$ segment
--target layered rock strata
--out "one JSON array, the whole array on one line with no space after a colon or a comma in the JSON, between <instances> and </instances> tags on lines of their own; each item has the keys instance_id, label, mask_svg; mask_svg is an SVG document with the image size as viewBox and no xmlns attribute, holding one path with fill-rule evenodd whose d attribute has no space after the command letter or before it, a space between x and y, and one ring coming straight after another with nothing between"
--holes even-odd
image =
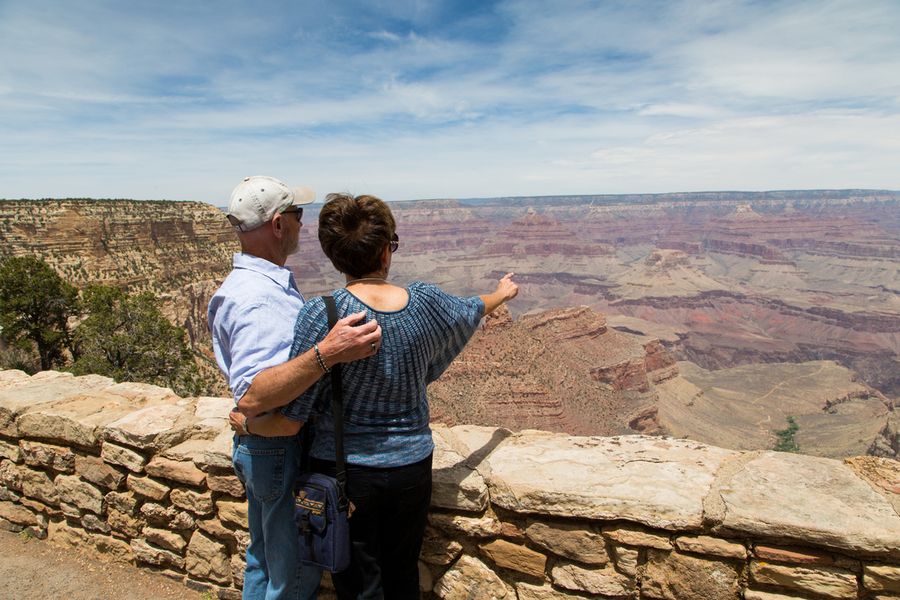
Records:
<instances>
[{"instance_id":1,"label":"layered rock strata","mask_svg":"<svg viewBox=\"0 0 900 600\"><path fill-rule=\"evenodd\" d=\"M483 328L475 334L467 347L429 391L433 420L453 424L462 423L501 426L513 429L533 428L583 435L611 435L638 431L657 432L655 385L677 375L677 367L670 353L655 339L641 338L610 329L603 315L585 307L551 310L524 315L514 320L504 306L487 318Z\"/></svg>"},{"instance_id":2,"label":"layered rock strata","mask_svg":"<svg viewBox=\"0 0 900 600\"><path fill-rule=\"evenodd\" d=\"M900 470L896 461L861 456L847 462L772 452L737 452L686 440L632 436L602 438L469 426L436 426L432 507L420 564L423 597L453 599L615 598L689 600L772 600L788 598L888 599L900 595ZM30 377L14 370L0 373L0 527L155 569L220 598L239 598L246 545L246 506L242 486L230 469L231 434L224 422L232 402L224 398L179 398L166 389L49 372Z\"/></svg>"},{"instance_id":3,"label":"layered rock strata","mask_svg":"<svg viewBox=\"0 0 900 600\"><path fill-rule=\"evenodd\" d=\"M67 281L79 288L92 283L111 285L133 292L151 291L161 298L163 312L173 323L186 329L191 344L206 357L204 373L213 378L217 377L206 320L208 300L230 271L232 253L239 250L236 236L221 211L211 205L194 202L65 199L54 200L0 201L0 257L29 255L44 259Z\"/></svg>"},{"instance_id":4,"label":"layered rock strata","mask_svg":"<svg viewBox=\"0 0 900 600\"><path fill-rule=\"evenodd\" d=\"M64 279L79 287L92 283L107 284L133 291L152 291L179 305L172 313L181 315L179 325L185 325L192 310L187 301L196 296L192 291L205 282L220 282L230 269L231 255L238 248L236 236L219 209L207 204L195 202L107 200L29 200L25 201L0 201L0 236L3 240L2 256L32 255L43 259L56 269Z\"/></svg>"}]
</instances>

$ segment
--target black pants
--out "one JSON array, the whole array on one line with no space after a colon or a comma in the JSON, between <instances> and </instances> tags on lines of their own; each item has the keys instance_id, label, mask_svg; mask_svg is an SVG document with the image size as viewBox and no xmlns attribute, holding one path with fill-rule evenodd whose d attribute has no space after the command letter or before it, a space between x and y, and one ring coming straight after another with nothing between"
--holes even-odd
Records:
<instances>
[{"instance_id":1,"label":"black pants","mask_svg":"<svg viewBox=\"0 0 900 600\"><path fill-rule=\"evenodd\" d=\"M347 495L356 507L350 519L350 531L353 548L350 567L345 571L332 576L339 600L418 600L420 596L417 560L420 553L432 491L432 455L414 464L391 468L378 468L347 465ZM334 463L313 459L311 465L314 471L334 475Z\"/></svg>"}]
</instances>

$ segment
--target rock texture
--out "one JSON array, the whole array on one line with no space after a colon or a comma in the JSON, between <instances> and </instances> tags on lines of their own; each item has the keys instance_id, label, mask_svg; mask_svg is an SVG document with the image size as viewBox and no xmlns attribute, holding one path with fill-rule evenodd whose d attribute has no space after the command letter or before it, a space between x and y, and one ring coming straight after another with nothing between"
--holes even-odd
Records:
<instances>
[{"instance_id":1,"label":"rock texture","mask_svg":"<svg viewBox=\"0 0 900 600\"><path fill-rule=\"evenodd\" d=\"M502 273L515 270L522 289L513 310L521 312L587 305L608 315L631 317L630 330L658 336L651 331L663 326L680 332L668 344L680 360L689 360L709 369L752 363L834 360L859 373L865 383L893 398L900 397L900 286L900 193L888 191L842 190L750 193L703 193L617 196L581 196L393 203L404 250L394 257L391 276L400 281L433 280L456 294L477 294L489 291ZM291 259L307 294L326 292L342 284L316 244L313 222L299 254Z\"/></svg>"},{"instance_id":2,"label":"rock texture","mask_svg":"<svg viewBox=\"0 0 900 600\"><path fill-rule=\"evenodd\" d=\"M900 467L896 461L866 456L840 461L785 453L731 451L687 440L644 436L584 437L533 430L520 431L470 426L435 426L434 496L419 567L423 597L449 599L621 598L675 600L782 600L794 598L893 598L900 589ZM239 598L247 543L247 509L242 488L230 470L227 419L229 398L180 399L152 386L131 387L133 407L90 414L94 443L50 441L24 433L20 423L40 412L52 431L54 419L71 424L89 396L108 402L112 391L124 389L108 380L51 375L26 377L0 372L0 408L7 425L0 438L0 527L157 569L222 598ZM35 396L42 383L52 392L47 403L21 404L16 390ZM143 419L156 408L159 419ZM67 394L57 386L66 381Z\"/></svg>"},{"instance_id":3,"label":"rock texture","mask_svg":"<svg viewBox=\"0 0 900 600\"><path fill-rule=\"evenodd\" d=\"M779 538L818 543L854 552L871 552L877 554L895 554L900 538L900 528L895 510L885 497L857 476L847 465L826 459L782 453L766 452L752 459L718 489L726 510L721 527L739 533L760 535L762 531L777 530ZM791 497L804 498L803 503L785 502ZM865 511L858 510L860 500L866 507ZM848 528L855 532L852 538L846 535ZM817 511L809 510L814 505Z\"/></svg>"},{"instance_id":4,"label":"rock texture","mask_svg":"<svg viewBox=\"0 0 900 600\"><path fill-rule=\"evenodd\" d=\"M513 429L534 428L582 435L631 433L635 431L656 432L657 396L654 385L677 375L674 359L658 342L608 329L604 316L586 307L540 311L513 320L504 307L486 320L483 329L474 335L467 348L428 390L433 420L449 424L465 423L501 426Z\"/></svg>"},{"instance_id":5,"label":"rock texture","mask_svg":"<svg viewBox=\"0 0 900 600\"><path fill-rule=\"evenodd\" d=\"M654 386L659 399L658 422L665 431L677 437L684 436L711 444L742 450L774 448L776 441L775 432L788 426L787 417L793 418L799 428L794 438L802 453L835 458L840 458L878 452L879 444L887 444L884 428L895 416L895 403L879 392L859 381L856 374L833 361L813 361L798 364L780 363L746 365L710 371L688 362L677 363L678 375Z\"/></svg>"},{"instance_id":6,"label":"rock texture","mask_svg":"<svg viewBox=\"0 0 900 600\"><path fill-rule=\"evenodd\" d=\"M152 291L163 300L163 313L175 324L185 328L194 348L212 358L206 319L206 307L212 294L231 269L231 254L239 249L236 237L221 211L213 206L198 202L62 199L54 200L0 201L0 257L27 255L37 256L48 262L65 279L78 287L91 283L112 285L132 291ZM209 377L218 377L214 368L203 371Z\"/></svg>"},{"instance_id":7,"label":"rock texture","mask_svg":"<svg viewBox=\"0 0 900 600\"><path fill-rule=\"evenodd\" d=\"M539 435L517 435L506 440L490 456L491 475L488 480L492 501L507 510L561 517L575 517L599 520L624 519L663 529L698 529L703 521L703 500L710 491L717 471L732 452L688 441L630 436L611 438L575 438L566 435ZM579 481L577 489L572 488L572 481Z\"/></svg>"}]
</instances>

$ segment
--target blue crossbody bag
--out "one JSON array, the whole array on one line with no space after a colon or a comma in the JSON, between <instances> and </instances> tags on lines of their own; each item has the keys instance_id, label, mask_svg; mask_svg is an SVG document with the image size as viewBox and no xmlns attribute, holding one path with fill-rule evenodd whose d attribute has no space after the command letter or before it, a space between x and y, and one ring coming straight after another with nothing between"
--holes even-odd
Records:
<instances>
[{"instance_id":1,"label":"blue crossbody bag","mask_svg":"<svg viewBox=\"0 0 900 600\"><path fill-rule=\"evenodd\" d=\"M294 486L295 506L295 519L298 531L301 562L319 567L333 573L343 571L349 566L351 551L349 524L349 511L350 503L346 495L346 470L343 443L343 405L340 363L331 367L332 399L332 410L334 419L336 476L332 477L319 473L302 473L297 479ZM326 306L330 331L337 321L336 305L332 296L323 296Z\"/></svg>"}]
</instances>

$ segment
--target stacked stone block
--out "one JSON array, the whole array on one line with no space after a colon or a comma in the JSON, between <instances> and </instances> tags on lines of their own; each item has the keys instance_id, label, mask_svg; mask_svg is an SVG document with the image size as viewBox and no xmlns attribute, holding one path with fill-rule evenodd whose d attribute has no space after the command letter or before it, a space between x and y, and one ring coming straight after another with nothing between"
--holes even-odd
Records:
<instances>
[{"instance_id":1,"label":"stacked stone block","mask_svg":"<svg viewBox=\"0 0 900 600\"><path fill-rule=\"evenodd\" d=\"M246 530L246 505L241 484L234 475L227 457L232 442L225 423L232 404L227 398L178 398L170 390L142 384L121 383L97 376L78 377L50 372L30 377L20 372L6 371L0 381L0 527L28 535L99 552L160 571L198 589L209 590L224 598L239 597L243 566L241 558L249 540Z\"/></svg>"},{"instance_id":2,"label":"stacked stone block","mask_svg":"<svg viewBox=\"0 0 900 600\"><path fill-rule=\"evenodd\" d=\"M900 464L885 459L859 458L844 462L768 452L734 452L684 440L631 436L615 438L582 438L532 431L515 434L494 429L462 426L450 429L436 426L435 495L422 557L423 590L440 598L556 599L583 598L685 600L900 599Z\"/></svg>"},{"instance_id":3,"label":"stacked stone block","mask_svg":"<svg viewBox=\"0 0 900 600\"><path fill-rule=\"evenodd\" d=\"M513 433L496 428L436 426L432 507L419 566L423 597L521 600L583 598L683 600L900 600L900 466L894 461L861 456L844 462L769 452L736 452L689 441L647 437L583 438L536 431ZM245 491L231 469L231 437L226 421L232 402L223 398L180 398L160 387L48 372L30 377L18 371L0 372L0 527L153 569L222 598L239 598L248 539ZM326 577L324 598L331 593Z\"/></svg>"}]
</instances>

